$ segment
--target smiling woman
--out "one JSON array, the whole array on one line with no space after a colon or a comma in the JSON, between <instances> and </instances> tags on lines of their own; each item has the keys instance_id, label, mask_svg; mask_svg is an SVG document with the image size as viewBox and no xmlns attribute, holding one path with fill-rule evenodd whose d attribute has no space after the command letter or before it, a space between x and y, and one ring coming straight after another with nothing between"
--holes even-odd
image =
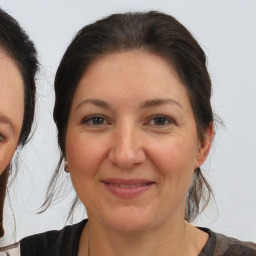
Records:
<instances>
[{"instance_id":1,"label":"smiling woman","mask_svg":"<svg viewBox=\"0 0 256 256\"><path fill-rule=\"evenodd\" d=\"M19 25L14 19L2 10L0 8L0 237L4 236L3 221L3 211L8 179L11 169L11 161L17 147L25 145L29 136L34 116L35 94L35 75L37 67L36 51L33 44ZM0 247L0 255L1 253L2 249Z\"/></svg>"},{"instance_id":2,"label":"smiling woman","mask_svg":"<svg viewBox=\"0 0 256 256\"><path fill-rule=\"evenodd\" d=\"M93 219L97 216L98 221L120 231L148 230L156 228L161 223L166 225L168 220L173 223L175 215L184 220L186 194L189 189L195 169L202 164L209 150L212 136L212 128L206 131L208 139L203 144L199 143L193 112L187 92L172 66L160 56L148 52L141 49L125 52L108 54L94 61L88 68L82 77L75 92L70 113L66 135L66 159L69 164L70 172L73 183L79 197L86 206L88 217ZM95 98L103 102L108 108L96 105L91 101ZM81 105L84 99L91 100Z\"/></svg>"},{"instance_id":3,"label":"smiling woman","mask_svg":"<svg viewBox=\"0 0 256 256\"><path fill-rule=\"evenodd\" d=\"M115 14L84 27L76 36L65 53L59 66L55 79L55 100L54 118L58 131L58 140L62 155L59 165L52 179L45 204L46 208L52 202L54 189L62 161L65 159L65 170L70 173L73 185L80 200L86 208L88 219L59 231L51 231L26 238L21 241L21 255L31 255L92 256L96 255L127 256L133 255L150 256L256 255L256 244L239 241L213 232L205 228L198 228L189 224L208 203L211 190L200 169L208 155L214 135L211 102L211 83L206 66L206 57L200 46L184 26L171 16L156 12L136 13Z\"/></svg>"}]
</instances>

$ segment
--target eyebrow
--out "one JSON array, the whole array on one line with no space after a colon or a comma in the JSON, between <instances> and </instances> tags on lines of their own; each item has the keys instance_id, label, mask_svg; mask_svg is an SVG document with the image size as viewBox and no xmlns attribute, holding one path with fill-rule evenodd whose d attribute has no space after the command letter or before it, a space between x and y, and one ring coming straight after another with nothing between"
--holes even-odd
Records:
<instances>
[{"instance_id":1,"label":"eyebrow","mask_svg":"<svg viewBox=\"0 0 256 256\"><path fill-rule=\"evenodd\" d=\"M79 109L82 105L89 103L93 104L99 107L109 109L111 108L109 103L106 102L102 100L96 99L86 99L82 101L76 106L75 110Z\"/></svg>"},{"instance_id":2,"label":"eyebrow","mask_svg":"<svg viewBox=\"0 0 256 256\"><path fill-rule=\"evenodd\" d=\"M141 104L140 108L145 108L157 106L167 104L174 104L179 107L182 108L184 107L177 101L173 99L151 99L153 100L148 100ZM75 110L79 109L82 105L90 103L102 108L109 109L111 109L111 105L105 101L97 99L86 99L82 101L76 106Z\"/></svg>"},{"instance_id":3,"label":"eyebrow","mask_svg":"<svg viewBox=\"0 0 256 256\"><path fill-rule=\"evenodd\" d=\"M148 100L144 102L141 106L143 108L145 108L157 106L171 103L172 104L173 104L181 108L183 108L183 106L177 101L173 99L151 99L153 100Z\"/></svg>"},{"instance_id":4,"label":"eyebrow","mask_svg":"<svg viewBox=\"0 0 256 256\"><path fill-rule=\"evenodd\" d=\"M4 115L0 114L0 123L3 123L9 125L11 127L12 131L15 131L15 127L12 121L11 120L11 119Z\"/></svg>"}]
</instances>

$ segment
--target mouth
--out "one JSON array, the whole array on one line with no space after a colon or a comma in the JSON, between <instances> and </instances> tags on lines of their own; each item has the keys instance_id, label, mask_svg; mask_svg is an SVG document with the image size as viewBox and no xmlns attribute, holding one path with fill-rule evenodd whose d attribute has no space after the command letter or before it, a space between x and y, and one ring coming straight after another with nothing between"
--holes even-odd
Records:
<instances>
[{"instance_id":1,"label":"mouth","mask_svg":"<svg viewBox=\"0 0 256 256\"><path fill-rule=\"evenodd\" d=\"M156 183L151 181L145 180L133 180L113 179L105 179L107 180L102 180L102 182L109 192L118 197L124 199L131 199L139 196L143 194L153 186Z\"/></svg>"}]
</instances>

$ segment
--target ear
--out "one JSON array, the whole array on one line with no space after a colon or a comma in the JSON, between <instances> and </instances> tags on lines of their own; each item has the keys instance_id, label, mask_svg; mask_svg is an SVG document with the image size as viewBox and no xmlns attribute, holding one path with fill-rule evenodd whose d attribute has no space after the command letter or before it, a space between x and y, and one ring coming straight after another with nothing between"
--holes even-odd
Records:
<instances>
[{"instance_id":1,"label":"ear","mask_svg":"<svg viewBox=\"0 0 256 256\"><path fill-rule=\"evenodd\" d=\"M197 153L197 162L195 168L196 168L202 165L206 159L210 151L212 143L214 136L214 131L213 124L211 121L211 123L207 129L205 131L205 136L203 141L199 141L199 143Z\"/></svg>"}]
</instances>

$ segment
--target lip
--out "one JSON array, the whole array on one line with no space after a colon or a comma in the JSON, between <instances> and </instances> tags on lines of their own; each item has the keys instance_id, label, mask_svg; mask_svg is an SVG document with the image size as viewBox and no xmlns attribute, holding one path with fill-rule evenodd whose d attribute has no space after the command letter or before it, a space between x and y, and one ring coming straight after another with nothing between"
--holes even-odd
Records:
<instances>
[{"instance_id":1,"label":"lip","mask_svg":"<svg viewBox=\"0 0 256 256\"><path fill-rule=\"evenodd\" d=\"M151 187L155 184L155 182L147 180L141 179L131 179L127 180L121 179L105 179L101 181L108 190L110 192L116 196L123 199L131 199L139 196L143 194Z\"/></svg>"}]
</instances>

